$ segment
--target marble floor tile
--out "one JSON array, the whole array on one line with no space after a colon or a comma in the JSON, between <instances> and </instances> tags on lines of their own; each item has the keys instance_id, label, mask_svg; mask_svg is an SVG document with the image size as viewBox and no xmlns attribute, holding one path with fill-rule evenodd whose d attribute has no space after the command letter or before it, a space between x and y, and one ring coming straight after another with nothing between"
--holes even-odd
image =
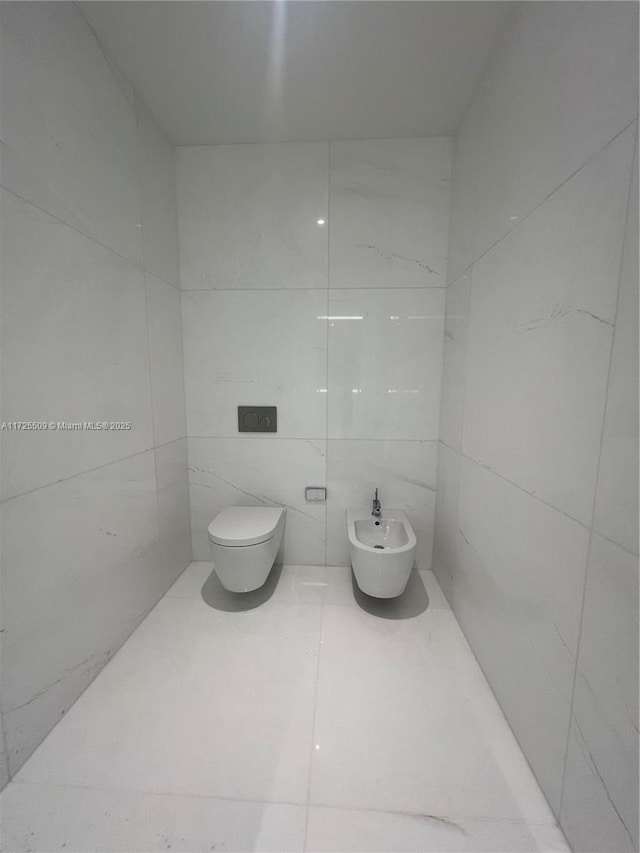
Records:
<instances>
[{"instance_id":1,"label":"marble floor tile","mask_svg":"<svg viewBox=\"0 0 640 853\"><path fill-rule=\"evenodd\" d=\"M216 609L197 599L166 597L153 611L103 675L91 685L16 777L17 781L120 788L159 793L173 793L302 803L306 801L321 608L315 605L277 605L236 612Z\"/></svg>"},{"instance_id":2,"label":"marble floor tile","mask_svg":"<svg viewBox=\"0 0 640 853\"><path fill-rule=\"evenodd\" d=\"M168 851L279 851L300 851L304 840L306 809L300 806L156 794L116 790L22 784L12 784L1 796L4 849L20 853L120 853Z\"/></svg>"},{"instance_id":3,"label":"marble floor tile","mask_svg":"<svg viewBox=\"0 0 640 853\"><path fill-rule=\"evenodd\" d=\"M21 853L110 853L172 851L456 851L504 853L567 851L562 835L431 571L413 571L405 594L392 602L373 599L358 592L348 566L276 565L261 595L249 597L224 592L209 562L193 562L37 750L1 795L5 849Z\"/></svg>"},{"instance_id":4,"label":"marble floor tile","mask_svg":"<svg viewBox=\"0 0 640 853\"><path fill-rule=\"evenodd\" d=\"M310 803L357 808L520 820L525 822L553 820L549 809L451 612L429 609L413 617L384 619L358 608L326 605L324 609L322 647L318 678L310 795Z\"/></svg>"},{"instance_id":5,"label":"marble floor tile","mask_svg":"<svg viewBox=\"0 0 640 853\"><path fill-rule=\"evenodd\" d=\"M341 853L346 850L373 853L393 853L414 851L418 853L447 853L451 851L467 851L471 853L513 853L517 851L539 851L545 853L560 851L568 853L569 849L559 829L554 825L450 818L429 814L405 814L310 807L309 812L306 850Z\"/></svg>"}]
</instances>

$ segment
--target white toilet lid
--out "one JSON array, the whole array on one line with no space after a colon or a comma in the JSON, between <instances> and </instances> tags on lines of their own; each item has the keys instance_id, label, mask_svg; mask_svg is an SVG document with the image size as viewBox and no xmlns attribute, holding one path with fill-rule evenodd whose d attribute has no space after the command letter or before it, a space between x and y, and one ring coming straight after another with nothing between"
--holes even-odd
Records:
<instances>
[{"instance_id":1,"label":"white toilet lid","mask_svg":"<svg viewBox=\"0 0 640 853\"><path fill-rule=\"evenodd\" d=\"M209 539L216 544L231 546L243 546L257 544L266 541L272 537L278 523L284 512L284 507L260 507L238 506L224 509L219 513L209 525L208 530Z\"/></svg>"}]
</instances>

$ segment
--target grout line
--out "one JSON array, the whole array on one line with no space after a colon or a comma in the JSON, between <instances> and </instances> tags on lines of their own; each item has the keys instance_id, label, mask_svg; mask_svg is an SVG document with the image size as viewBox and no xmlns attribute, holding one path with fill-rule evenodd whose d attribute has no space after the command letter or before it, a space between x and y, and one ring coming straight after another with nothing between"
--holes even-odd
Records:
<instances>
[{"instance_id":1,"label":"grout line","mask_svg":"<svg viewBox=\"0 0 640 853\"><path fill-rule=\"evenodd\" d=\"M616 336L624 263L625 245L634 188L633 183L634 164L636 163L638 152L638 132L636 128L635 141L629 176L629 184L626 213L620 248L617 295L613 334L611 340L605 395L601 423L601 431L597 466L589 532L589 537L581 596L580 618L576 646L567 732L565 743L565 752L557 819L560 820L564 798L572 722L574 715L574 704L584 617L584 610L594 530L594 523L601 469L603 447L613 362L613 354ZM612 802L617 815L628 835L630 834L616 807Z\"/></svg>"},{"instance_id":2,"label":"grout line","mask_svg":"<svg viewBox=\"0 0 640 853\"><path fill-rule=\"evenodd\" d=\"M591 529L589 525L557 507L504 476L495 469L452 447L445 442L441 440L442 444L454 453L491 473L520 491L551 509L557 512L587 530Z\"/></svg>"},{"instance_id":3,"label":"grout line","mask_svg":"<svg viewBox=\"0 0 640 853\"><path fill-rule=\"evenodd\" d=\"M326 306L325 369L325 387L327 391L325 402L325 460L324 464L325 470L325 479L326 497L324 507L325 522L324 549L326 566L328 559L328 510L330 498L329 491L329 409L330 405L329 382L330 327L328 318L330 314L331 252L331 222L332 218L331 203L331 141L327 146L327 179L328 183L327 188L327 283ZM305 831L305 850L306 848L306 829Z\"/></svg>"},{"instance_id":4,"label":"grout line","mask_svg":"<svg viewBox=\"0 0 640 853\"><path fill-rule=\"evenodd\" d=\"M411 286L393 287L385 286L383 287L281 287L251 287L232 287L226 288L222 287L208 288L182 288L181 292L186 294L193 293L205 293L230 292L234 293L251 292L267 293L272 292L309 292L322 293L328 289L338 293L349 293L353 291L382 292L414 291L421 292L428 292L442 290L448 290L446 286L429 287L425 286Z\"/></svg>"},{"instance_id":5,"label":"grout line","mask_svg":"<svg viewBox=\"0 0 640 853\"><path fill-rule=\"evenodd\" d=\"M156 517L158 536L158 546L162 551L161 538L161 531L157 453L155 447L157 439L155 418L154 393L152 374L151 343L149 316L149 282L147 276L145 252L141 170L141 120L138 101L134 95L133 104L133 110L136 133L136 170L138 203L139 207L138 216L141 227L140 240L142 256L142 263L144 287L146 347L148 375L149 397L151 423L154 448L153 455Z\"/></svg>"},{"instance_id":6,"label":"grout line","mask_svg":"<svg viewBox=\"0 0 640 853\"><path fill-rule=\"evenodd\" d=\"M15 499L24 497L46 488L52 487L88 474L94 473L104 468L124 462L146 453L153 452L169 446L180 441L187 441L188 436L181 436L158 445L153 444L148 447L124 457L120 457L97 466L80 471L70 475L41 485L25 491L10 495L0 501L0 505Z\"/></svg>"},{"instance_id":7,"label":"grout line","mask_svg":"<svg viewBox=\"0 0 640 853\"><path fill-rule=\"evenodd\" d=\"M320 661L323 639L324 617L325 610L326 588L321 608L320 630L319 635L318 652L316 658L316 667L314 697L313 714L311 732L311 745L307 783L306 811L305 822L305 830L303 846L303 852L307 849L308 822L309 814L312 770L315 747L316 719L317 707Z\"/></svg>"},{"instance_id":8,"label":"grout line","mask_svg":"<svg viewBox=\"0 0 640 853\"><path fill-rule=\"evenodd\" d=\"M253 440L262 441L269 441L276 440L302 442L316 441L321 442L373 442L396 443L425 444L437 444L439 439L426 439L422 438L416 439L382 438L328 438L325 436L308 436L302 437L298 436L262 435L258 434L247 436L239 434L234 435L190 435L185 437L190 439L207 440L230 440L249 441ZM171 441L179 440L178 438Z\"/></svg>"},{"instance_id":9,"label":"grout line","mask_svg":"<svg viewBox=\"0 0 640 853\"><path fill-rule=\"evenodd\" d=\"M263 146L261 147L280 145L306 145L322 143L334 144L385 141L404 141L445 139L451 138L453 134L438 134L434 136L430 135L419 134L406 136L345 137L304 139L300 140L284 139L274 139L246 142L191 143L173 143L175 148L219 148L237 146Z\"/></svg>"},{"instance_id":10,"label":"grout line","mask_svg":"<svg viewBox=\"0 0 640 853\"><path fill-rule=\"evenodd\" d=\"M305 802L278 799L270 800L265 799L232 797L218 794L208 794L165 791L152 791L134 788L100 785L84 785L77 783L23 780L12 779L10 785L26 787L52 788L132 794L153 797L172 797L183 799L209 800L242 804L271 805L281 805L305 809ZM466 820L479 823L492 823L518 826L557 827L556 821L523 819L492 816L481 816L447 812L443 817L459 820ZM365 806L339 805L332 803L317 802L310 805L315 808L342 811L424 818L424 813L407 810L401 810L392 808L380 809Z\"/></svg>"},{"instance_id":11,"label":"grout line","mask_svg":"<svg viewBox=\"0 0 640 853\"><path fill-rule=\"evenodd\" d=\"M138 260L126 255L109 245L98 239L95 235L83 230L77 226L71 223L32 200L21 195L1 182L0 189L10 195L44 214L60 224L109 252L142 272L147 272L180 293L180 288L173 283L168 281L162 276L150 270L145 270L143 256Z\"/></svg>"},{"instance_id":12,"label":"grout line","mask_svg":"<svg viewBox=\"0 0 640 853\"><path fill-rule=\"evenodd\" d=\"M462 271L455 281L467 273L494 248L511 234L515 232L526 220L560 190L586 166L588 165L632 126L638 120L637 115L596 151L585 160L553 189L539 202L527 212L522 217L518 222L505 233L497 239L486 249L479 254L466 269ZM475 204L474 206L474 217L475 215ZM456 283L453 280L450 284Z\"/></svg>"}]
</instances>

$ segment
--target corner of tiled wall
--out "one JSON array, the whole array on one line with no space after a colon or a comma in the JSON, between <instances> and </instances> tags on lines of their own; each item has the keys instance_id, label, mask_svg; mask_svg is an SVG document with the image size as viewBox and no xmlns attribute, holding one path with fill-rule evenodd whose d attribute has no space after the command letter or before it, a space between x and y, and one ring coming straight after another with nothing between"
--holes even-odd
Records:
<instances>
[{"instance_id":1,"label":"corner of tiled wall","mask_svg":"<svg viewBox=\"0 0 640 853\"><path fill-rule=\"evenodd\" d=\"M585 851L632 851L638 845L638 738L637 707L638 575L637 172L631 168L637 159L637 7L633 4L521 4L512 16L455 140L454 164L434 560L434 570L573 849Z\"/></svg>"},{"instance_id":2,"label":"corner of tiled wall","mask_svg":"<svg viewBox=\"0 0 640 853\"><path fill-rule=\"evenodd\" d=\"M3 419L77 422L102 420L131 421L131 429L104 431L42 430L30 434L2 432L2 711L8 766L0 763L0 781L14 774L192 558L190 549L173 150L129 85L109 61L74 3L16 4L2 6L2 209L3 251L2 312L3 363L2 394Z\"/></svg>"}]
</instances>

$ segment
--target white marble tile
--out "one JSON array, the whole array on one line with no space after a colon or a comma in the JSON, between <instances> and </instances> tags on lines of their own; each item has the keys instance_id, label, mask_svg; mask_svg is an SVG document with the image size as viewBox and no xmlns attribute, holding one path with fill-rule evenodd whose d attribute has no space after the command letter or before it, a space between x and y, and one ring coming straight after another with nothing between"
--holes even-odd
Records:
<instances>
[{"instance_id":1,"label":"white marble tile","mask_svg":"<svg viewBox=\"0 0 640 853\"><path fill-rule=\"evenodd\" d=\"M274 577L268 600L271 604L320 604L324 602L328 584L326 567L317 565L276 565L273 570ZM204 595L203 587L208 583L211 589L206 591L209 599L209 592L223 598L225 592L222 588L213 590L216 584L211 582L213 569L211 561L190 563L166 595L181 597L198 598ZM226 597L230 599L235 598L236 604L240 601L237 595L227 593Z\"/></svg>"},{"instance_id":2,"label":"white marble tile","mask_svg":"<svg viewBox=\"0 0 640 853\"><path fill-rule=\"evenodd\" d=\"M450 607L434 574L429 570L412 570L405 593L396 599L377 601L359 593L350 565L345 566L327 566L325 574L326 589L324 599L324 604L346 606L351 608L358 607L368 612L390 619L406 619L420 614L428 609L450 610Z\"/></svg>"},{"instance_id":3,"label":"white marble tile","mask_svg":"<svg viewBox=\"0 0 640 853\"><path fill-rule=\"evenodd\" d=\"M2 128L3 154L2 185L134 261L142 259L137 171L135 110L129 93L113 73L89 26L72 3L18 4L2 8Z\"/></svg>"},{"instance_id":4,"label":"white marble tile","mask_svg":"<svg viewBox=\"0 0 640 853\"><path fill-rule=\"evenodd\" d=\"M306 810L301 806L246 802L103 789L14 784L2 795L3 835L7 848L18 853L70 853L74 851L93 851L97 853L130 853L136 851L159 853L169 850L186 851L275 851L302 851L305 832Z\"/></svg>"},{"instance_id":5,"label":"white marble tile","mask_svg":"<svg viewBox=\"0 0 640 853\"><path fill-rule=\"evenodd\" d=\"M633 129L628 129L543 204L530 217L474 265L468 341L463 438L463 452L587 525L591 521L613 327L634 137Z\"/></svg>"},{"instance_id":6,"label":"white marble tile","mask_svg":"<svg viewBox=\"0 0 640 853\"><path fill-rule=\"evenodd\" d=\"M328 142L289 143L178 147L176 151L180 248L180 267L182 287L186 289L244 288L327 288Z\"/></svg>"},{"instance_id":7,"label":"white marble tile","mask_svg":"<svg viewBox=\"0 0 640 853\"><path fill-rule=\"evenodd\" d=\"M461 459L455 582L452 607L553 809L558 812L568 725L589 533L584 527L466 458Z\"/></svg>"},{"instance_id":8,"label":"white marble tile","mask_svg":"<svg viewBox=\"0 0 640 853\"><path fill-rule=\"evenodd\" d=\"M638 558L594 533L590 552L573 707L572 734L561 816L569 838L577 849L602 850L637 850L638 835ZM626 844L612 848L612 838L619 837L624 840L626 834Z\"/></svg>"},{"instance_id":9,"label":"white marble tile","mask_svg":"<svg viewBox=\"0 0 640 853\"><path fill-rule=\"evenodd\" d=\"M475 220L477 173L478 163L482 98L482 88L479 84L453 141L453 157L451 207L448 246L447 281L452 284L473 262L473 247Z\"/></svg>"},{"instance_id":10,"label":"white marble tile","mask_svg":"<svg viewBox=\"0 0 640 853\"><path fill-rule=\"evenodd\" d=\"M249 438L218 439L214 438L188 438L193 556L197 560L209 561L208 525L223 508L235 505L279 505L288 508L279 561L294 564L325 564L325 504L306 503L304 490L306 485L324 485L325 467L325 441L264 438L253 440Z\"/></svg>"},{"instance_id":11,"label":"white marble tile","mask_svg":"<svg viewBox=\"0 0 640 853\"><path fill-rule=\"evenodd\" d=\"M552 5L518 4L483 79L481 140L478 172L475 249L476 258L509 230L638 115L638 83L637 48L638 10L635 4L617 5L556 3ZM595 201L591 203L595 214L599 206Z\"/></svg>"},{"instance_id":12,"label":"white marble tile","mask_svg":"<svg viewBox=\"0 0 640 853\"><path fill-rule=\"evenodd\" d=\"M321 853L353 851L372 853L409 853L413 851L417 853L446 853L450 851L474 853L523 853L529 851L569 853L569 849L558 827L546 824L526 824L518 822L481 820L430 814L405 814L310 807L309 813L306 850Z\"/></svg>"},{"instance_id":13,"label":"white marble tile","mask_svg":"<svg viewBox=\"0 0 640 853\"><path fill-rule=\"evenodd\" d=\"M470 269L447 288L446 298L442 379L442 391L440 405L440 415L439 438L450 447L459 450L462 438L466 369L467 344L472 277Z\"/></svg>"},{"instance_id":14,"label":"white marble tile","mask_svg":"<svg viewBox=\"0 0 640 853\"><path fill-rule=\"evenodd\" d=\"M145 272L150 373L155 445L161 445L185 436L186 429L182 329L180 295L178 290L155 276Z\"/></svg>"},{"instance_id":15,"label":"white marble tile","mask_svg":"<svg viewBox=\"0 0 640 853\"><path fill-rule=\"evenodd\" d=\"M183 438L155 449L158 513L160 537L159 562L159 569L165 581L163 589L169 586L191 561L191 537L189 491L187 463L187 440Z\"/></svg>"},{"instance_id":16,"label":"white marble tile","mask_svg":"<svg viewBox=\"0 0 640 853\"><path fill-rule=\"evenodd\" d=\"M458 492L459 484L460 454L440 442L438 449L438 469L434 531L433 556L433 570L446 596L451 600L453 595L457 540Z\"/></svg>"},{"instance_id":17,"label":"white marble tile","mask_svg":"<svg viewBox=\"0 0 640 853\"><path fill-rule=\"evenodd\" d=\"M350 507L370 506L375 489L379 487L379 496L383 507L402 509L407 515L417 538L415 565L428 570L431 564L435 500L437 442L394 441L330 440L327 444L327 562L331 565L349 565L349 558L345 510Z\"/></svg>"},{"instance_id":18,"label":"white marble tile","mask_svg":"<svg viewBox=\"0 0 640 853\"><path fill-rule=\"evenodd\" d=\"M4 733L0 730L0 791L6 786L9 780L8 758L7 756L4 738Z\"/></svg>"},{"instance_id":19,"label":"white marble tile","mask_svg":"<svg viewBox=\"0 0 640 853\"><path fill-rule=\"evenodd\" d=\"M62 716L167 587L158 568L159 535L153 450L2 503L2 541L4 614L2 707L11 772L15 771Z\"/></svg>"},{"instance_id":20,"label":"white marble tile","mask_svg":"<svg viewBox=\"0 0 640 853\"><path fill-rule=\"evenodd\" d=\"M316 605L272 605L239 612L222 611L193 598L167 597L160 602L123 649L72 708L17 776L15 781L119 788L156 793L178 793L274 802L306 803L311 745L315 683L322 608Z\"/></svg>"},{"instance_id":21,"label":"white marble tile","mask_svg":"<svg viewBox=\"0 0 640 853\"><path fill-rule=\"evenodd\" d=\"M190 435L236 436L238 432L237 405L276 405L278 409L278 436L292 438L323 438L326 433L326 388L327 304L326 291L200 292L182 294L184 349L188 430Z\"/></svg>"},{"instance_id":22,"label":"white marble tile","mask_svg":"<svg viewBox=\"0 0 640 853\"><path fill-rule=\"evenodd\" d=\"M329 290L329 389L328 438L436 440L438 435L439 405L441 384L445 289L415 289L356 290Z\"/></svg>"},{"instance_id":23,"label":"white marble tile","mask_svg":"<svg viewBox=\"0 0 640 853\"><path fill-rule=\"evenodd\" d=\"M142 272L131 263L8 192L2 191L3 283L2 299L3 379L3 418L8 421L68 422L129 421L133 428L124 430L2 432L3 464L3 496L9 497L146 449L153 445L147 347L144 283Z\"/></svg>"},{"instance_id":24,"label":"white marble tile","mask_svg":"<svg viewBox=\"0 0 640 853\"><path fill-rule=\"evenodd\" d=\"M382 618L355 607L325 605L317 696L311 780L310 804L442 815L554 822L551 813L469 649L451 611L429 609L412 618Z\"/></svg>"},{"instance_id":25,"label":"white marble tile","mask_svg":"<svg viewBox=\"0 0 640 853\"><path fill-rule=\"evenodd\" d=\"M636 156L635 160L624 249L623 262L616 322L597 490L594 523L595 528L633 553L638 553L638 285L638 181Z\"/></svg>"},{"instance_id":26,"label":"white marble tile","mask_svg":"<svg viewBox=\"0 0 640 853\"><path fill-rule=\"evenodd\" d=\"M330 196L330 284L331 288L400 287L441 287L446 285L447 239L451 181L451 137L424 139L397 139L340 141L331 143Z\"/></svg>"},{"instance_id":27,"label":"white marble tile","mask_svg":"<svg viewBox=\"0 0 640 853\"><path fill-rule=\"evenodd\" d=\"M176 176L173 146L141 101L136 99L138 147L138 163L140 188L142 236L144 265L145 269L176 287L180 287L178 255Z\"/></svg>"},{"instance_id":28,"label":"white marble tile","mask_svg":"<svg viewBox=\"0 0 640 853\"><path fill-rule=\"evenodd\" d=\"M566 776L562 810L560 814L561 825L567 838L574 850L584 850L593 853L636 853L638 846L634 843L611 802L598 776L598 771L590 755L589 749L576 726L572 725L569 735Z\"/></svg>"}]
</instances>

